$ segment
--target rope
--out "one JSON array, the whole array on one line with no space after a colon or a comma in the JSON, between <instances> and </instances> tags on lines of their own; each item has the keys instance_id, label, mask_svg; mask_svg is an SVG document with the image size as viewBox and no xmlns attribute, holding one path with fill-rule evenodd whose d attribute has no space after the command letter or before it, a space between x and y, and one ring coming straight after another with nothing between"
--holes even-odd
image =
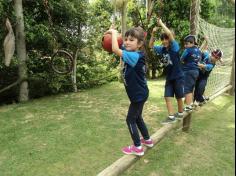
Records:
<instances>
[{"instance_id":1,"label":"rope","mask_svg":"<svg viewBox=\"0 0 236 176\"><path fill-rule=\"evenodd\" d=\"M226 86L230 84L230 77L232 65L233 53L235 38L235 28L223 28L209 23L200 17L200 10L201 12L200 5L201 0L192 0L190 18L191 32L195 32L193 34L200 36L207 36L208 38L208 51L210 52L214 50L215 49L220 49L222 50L224 54L223 59L223 63L221 64L217 64L211 73L207 84L205 93L208 97L214 94L222 89Z\"/></svg>"},{"instance_id":2,"label":"rope","mask_svg":"<svg viewBox=\"0 0 236 176\"><path fill-rule=\"evenodd\" d=\"M58 48L57 35L56 37L55 32L53 26L54 26L50 10L49 1L50 0L43 0L43 4L45 8L46 12L48 16L49 25L49 29L53 35L53 40L54 48Z\"/></svg>"},{"instance_id":3,"label":"rope","mask_svg":"<svg viewBox=\"0 0 236 176\"><path fill-rule=\"evenodd\" d=\"M199 0L192 0L191 3L190 18L190 32L192 35L196 35L197 38L198 27L200 12L201 11L200 6L201 1Z\"/></svg>"}]
</instances>

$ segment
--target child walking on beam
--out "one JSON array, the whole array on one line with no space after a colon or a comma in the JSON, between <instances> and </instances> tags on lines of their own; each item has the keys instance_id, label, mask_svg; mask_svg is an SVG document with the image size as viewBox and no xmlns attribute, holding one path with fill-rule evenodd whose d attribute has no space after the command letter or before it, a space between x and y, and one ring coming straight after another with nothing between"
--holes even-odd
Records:
<instances>
[{"instance_id":1,"label":"child walking on beam","mask_svg":"<svg viewBox=\"0 0 236 176\"><path fill-rule=\"evenodd\" d=\"M144 31L139 27L135 28L132 28L125 33L124 48L122 49L119 48L117 40L117 31L113 29L109 29L108 33L111 33L112 37L112 49L113 53L114 53L122 58L122 62L124 62L123 77L124 75L124 84L126 91L131 103L130 104L126 120L127 124L131 137L133 141L133 145L127 146L122 149L123 153L128 154L132 154L140 156L144 155L144 150L141 144L151 147L153 146L153 142L150 137L148 130L142 116L143 107L148 98L149 92L145 75L146 75L145 54L142 50L144 45L145 41ZM139 135L140 130L142 137L141 139Z\"/></svg>"},{"instance_id":2,"label":"child walking on beam","mask_svg":"<svg viewBox=\"0 0 236 176\"><path fill-rule=\"evenodd\" d=\"M193 104L193 93L195 85L199 75L199 68L198 64L201 59L202 54L200 50L197 45L196 39L194 35L189 35L184 38L184 43L185 49L181 57L181 60L183 64L184 80L184 87L185 101L186 105L184 109L184 111L189 112L191 112L193 108L192 106Z\"/></svg>"},{"instance_id":3,"label":"child walking on beam","mask_svg":"<svg viewBox=\"0 0 236 176\"><path fill-rule=\"evenodd\" d=\"M165 90L164 95L167 108L168 112L168 116L167 117L162 123L162 124L166 124L175 122L177 117L181 119L183 116L183 103L182 99L184 96L184 75L181 66L180 58L179 53L180 48L178 42L175 40L174 35L166 26L159 17L158 19L158 25L161 26L164 31L165 32L161 34L161 40L162 44L160 45L155 45L154 47L154 35L158 28L154 28L152 32L151 38L149 43L149 47L154 49L154 52L162 57L162 61L164 62L165 68L167 75L166 74ZM171 101L173 97L175 97L177 101L178 107L178 111L175 115L174 111L175 112Z\"/></svg>"}]
</instances>

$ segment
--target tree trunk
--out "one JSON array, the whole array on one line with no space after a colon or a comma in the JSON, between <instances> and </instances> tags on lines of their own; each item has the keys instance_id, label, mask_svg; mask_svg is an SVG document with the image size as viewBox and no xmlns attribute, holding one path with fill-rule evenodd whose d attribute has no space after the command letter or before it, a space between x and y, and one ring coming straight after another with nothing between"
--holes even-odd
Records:
<instances>
[{"instance_id":1,"label":"tree trunk","mask_svg":"<svg viewBox=\"0 0 236 176\"><path fill-rule=\"evenodd\" d=\"M126 30L127 30L127 3L129 2L125 1L124 0L122 10L121 13L122 20L121 18L122 27L121 32L122 30L122 38L124 38Z\"/></svg>"},{"instance_id":2,"label":"tree trunk","mask_svg":"<svg viewBox=\"0 0 236 176\"><path fill-rule=\"evenodd\" d=\"M77 78L76 80L77 72L77 61L78 53L80 52L80 48L79 50L78 48L73 59L73 67L71 75L72 79L72 81L73 89L75 93L78 92L77 85Z\"/></svg>"},{"instance_id":3,"label":"tree trunk","mask_svg":"<svg viewBox=\"0 0 236 176\"><path fill-rule=\"evenodd\" d=\"M234 95L235 91L235 46L234 48L233 54L232 67L231 71L230 84L232 85L232 89L229 91L230 95Z\"/></svg>"},{"instance_id":4,"label":"tree trunk","mask_svg":"<svg viewBox=\"0 0 236 176\"><path fill-rule=\"evenodd\" d=\"M192 0L191 2L190 17L190 34L195 35L197 35L198 27L198 22L200 10L200 0Z\"/></svg>"},{"instance_id":5,"label":"tree trunk","mask_svg":"<svg viewBox=\"0 0 236 176\"><path fill-rule=\"evenodd\" d=\"M28 92L29 94L28 87L28 83L26 79L27 79L27 70L26 59L27 59L26 48L25 39L24 24L23 9L22 4L22 0L14 0L14 6L16 18L16 46L17 56L19 60L19 79L22 80L24 79L24 81L20 83L19 97L19 101L22 102L27 101L28 99Z\"/></svg>"}]
</instances>

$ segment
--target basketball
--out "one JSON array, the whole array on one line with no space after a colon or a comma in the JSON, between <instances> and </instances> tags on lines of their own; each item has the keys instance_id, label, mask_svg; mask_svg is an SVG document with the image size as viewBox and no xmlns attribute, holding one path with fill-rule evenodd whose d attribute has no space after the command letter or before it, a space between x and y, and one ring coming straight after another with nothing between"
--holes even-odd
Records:
<instances>
[{"instance_id":1,"label":"basketball","mask_svg":"<svg viewBox=\"0 0 236 176\"><path fill-rule=\"evenodd\" d=\"M102 39L102 46L104 50L110 53L112 53L112 35L108 33L109 34L105 34ZM122 37L120 34L117 38L118 43L119 47L120 48L121 48L123 43Z\"/></svg>"}]
</instances>

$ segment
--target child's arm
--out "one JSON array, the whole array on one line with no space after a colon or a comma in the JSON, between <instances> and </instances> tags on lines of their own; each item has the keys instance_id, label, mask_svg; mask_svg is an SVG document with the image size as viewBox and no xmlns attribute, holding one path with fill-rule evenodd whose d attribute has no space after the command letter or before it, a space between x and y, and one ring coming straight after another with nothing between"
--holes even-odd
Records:
<instances>
[{"instance_id":1,"label":"child's arm","mask_svg":"<svg viewBox=\"0 0 236 176\"><path fill-rule=\"evenodd\" d=\"M201 46L200 47L201 52L202 51L207 50L208 44L209 41L207 36L204 36L204 40Z\"/></svg>"},{"instance_id":2,"label":"child's arm","mask_svg":"<svg viewBox=\"0 0 236 176\"><path fill-rule=\"evenodd\" d=\"M211 71L213 68L214 67L213 64L200 64L199 62L198 67L201 69L203 69L207 71Z\"/></svg>"},{"instance_id":3,"label":"child's arm","mask_svg":"<svg viewBox=\"0 0 236 176\"><path fill-rule=\"evenodd\" d=\"M198 63L198 67L201 69L203 69L207 71L211 71L214 67L214 64L210 63L207 64L203 63L204 64ZM205 61L209 59L209 57L210 57L208 52L204 52L203 55L203 61Z\"/></svg>"},{"instance_id":4,"label":"child's arm","mask_svg":"<svg viewBox=\"0 0 236 176\"><path fill-rule=\"evenodd\" d=\"M111 27L111 29L110 29L106 32L104 33L107 34L111 34L112 36L112 52L117 55L117 56L122 57L122 51L119 47L117 39L118 33L119 32Z\"/></svg>"},{"instance_id":5,"label":"child's arm","mask_svg":"<svg viewBox=\"0 0 236 176\"><path fill-rule=\"evenodd\" d=\"M108 30L111 32L112 36L112 49L113 53L114 53L120 57L122 57L122 51L119 47L117 39L118 33L116 30L112 29Z\"/></svg>"},{"instance_id":6,"label":"child's arm","mask_svg":"<svg viewBox=\"0 0 236 176\"><path fill-rule=\"evenodd\" d=\"M149 43L149 48L153 48L154 47L154 43L155 39L154 40L154 35L157 30L157 27L153 28L151 35L151 37Z\"/></svg>"},{"instance_id":7,"label":"child's arm","mask_svg":"<svg viewBox=\"0 0 236 176\"><path fill-rule=\"evenodd\" d=\"M182 61L180 62L184 62L187 57L188 53L187 49L185 49L181 56L180 60Z\"/></svg>"},{"instance_id":8,"label":"child's arm","mask_svg":"<svg viewBox=\"0 0 236 176\"><path fill-rule=\"evenodd\" d=\"M158 23L162 28L164 31L168 36L171 42L172 41L174 40L174 37L172 33L168 28L162 21L159 17L157 21Z\"/></svg>"},{"instance_id":9,"label":"child's arm","mask_svg":"<svg viewBox=\"0 0 236 176\"><path fill-rule=\"evenodd\" d=\"M120 57L121 57L120 60L120 64L126 63L130 65L131 67L135 67L135 65L136 65L138 61L140 56L139 55L137 52L130 52L123 50L120 49L117 41L117 36L118 32L116 30L112 29L111 29L105 33L111 33L112 35L112 52Z\"/></svg>"}]
</instances>

